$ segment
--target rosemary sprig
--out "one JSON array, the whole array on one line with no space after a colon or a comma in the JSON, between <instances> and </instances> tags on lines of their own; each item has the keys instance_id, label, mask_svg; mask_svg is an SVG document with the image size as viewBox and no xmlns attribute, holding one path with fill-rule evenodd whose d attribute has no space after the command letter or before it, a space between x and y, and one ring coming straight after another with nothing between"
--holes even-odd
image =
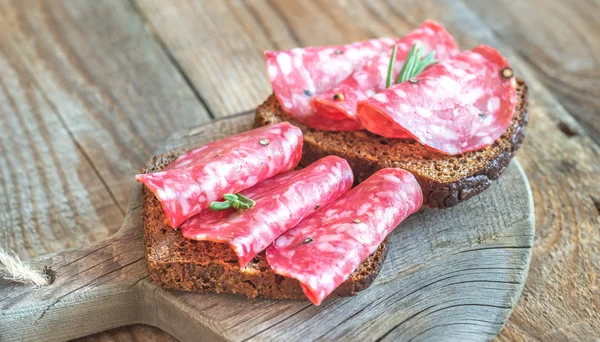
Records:
<instances>
[{"instance_id":1,"label":"rosemary sprig","mask_svg":"<svg viewBox=\"0 0 600 342\"><path fill-rule=\"evenodd\" d=\"M414 70L414 75L409 77L410 78L414 77L421 73L426 67L430 65L438 62L435 58L435 51L430 51L425 57L421 59L419 65L418 63L418 67Z\"/></svg>"},{"instance_id":2,"label":"rosemary sprig","mask_svg":"<svg viewBox=\"0 0 600 342\"><path fill-rule=\"evenodd\" d=\"M418 75L428 66L438 62L435 58L435 51L430 51L427 55L422 58L421 57L424 51L424 47L417 48L417 44L413 44L410 49L405 61L395 83L400 83L410 79ZM388 73L386 81L386 87L392 86L392 77L397 49L396 44L393 49L392 54L388 68Z\"/></svg>"},{"instance_id":3,"label":"rosemary sprig","mask_svg":"<svg viewBox=\"0 0 600 342\"><path fill-rule=\"evenodd\" d=\"M387 72L386 87L387 88L391 86L392 84L392 77L397 51L397 45L394 45L392 53Z\"/></svg>"},{"instance_id":4,"label":"rosemary sprig","mask_svg":"<svg viewBox=\"0 0 600 342\"><path fill-rule=\"evenodd\" d=\"M224 197L225 201L219 202L212 202L209 208L214 211L218 211L225 210L230 208L239 209L249 209L257 203L255 201L239 193L236 194L226 194L222 197Z\"/></svg>"},{"instance_id":5,"label":"rosemary sprig","mask_svg":"<svg viewBox=\"0 0 600 342\"><path fill-rule=\"evenodd\" d=\"M399 83L408 79L407 75L410 75L414 66L418 60L418 52L420 52L420 48L418 51L416 44L413 44L409 52L398 76L395 83Z\"/></svg>"}]
</instances>

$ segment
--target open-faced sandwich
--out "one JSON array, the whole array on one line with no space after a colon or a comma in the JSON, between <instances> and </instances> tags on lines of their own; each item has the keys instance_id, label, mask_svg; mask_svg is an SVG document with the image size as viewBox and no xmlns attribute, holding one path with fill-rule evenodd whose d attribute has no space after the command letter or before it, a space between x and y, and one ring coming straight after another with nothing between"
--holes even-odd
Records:
<instances>
[{"instance_id":1,"label":"open-faced sandwich","mask_svg":"<svg viewBox=\"0 0 600 342\"><path fill-rule=\"evenodd\" d=\"M136 179L145 184L143 192L145 241L146 253L151 279L165 288L202 292L238 293L251 297L286 298L307 298L317 305L329 296L350 296L368 287L376 277L385 259L388 234L408 216L425 206L437 208L451 207L485 190L504 170L522 142L527 121L527 89L524 82L516 79L505 58L493 48L485 45L461 52L450 34L438 23L427 21L401 39L382 38L340 46L298 48L290 50L264 53L274 93L256 111L256 129L183 152L172 152L154 157Z\"/></svg>"}]
</instances>

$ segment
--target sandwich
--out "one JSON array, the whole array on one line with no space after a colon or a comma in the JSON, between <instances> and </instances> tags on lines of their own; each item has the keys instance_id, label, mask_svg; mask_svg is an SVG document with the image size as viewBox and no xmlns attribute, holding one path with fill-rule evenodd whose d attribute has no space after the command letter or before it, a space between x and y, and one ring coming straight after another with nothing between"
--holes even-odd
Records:
<instances>
[{"instance_id":1,"label":"sandwich","mask_svg":"<svg viewBox=\"0 0 600 342\"><path fill-rule=\"evenodd\" d=\"M387 236L408 216L423 207L449 208L484 191L500 176L522 143L527 122L527 85L515 76L504 57L492 47L484 46L461 52L451 35L438 23L427 21L401 39L381 38L339 46L319 47L265 52L267 71L275 92L256 110L254 130L186 151L176 151L155 156L136 178L143 186L144 241L149 272L153 282L165 288L204 293L210 292L240 294L250 297L308 299L318 306L326 298L354 295L372 285L383 264L388 246Z\"/></svg>"}]
</instances>

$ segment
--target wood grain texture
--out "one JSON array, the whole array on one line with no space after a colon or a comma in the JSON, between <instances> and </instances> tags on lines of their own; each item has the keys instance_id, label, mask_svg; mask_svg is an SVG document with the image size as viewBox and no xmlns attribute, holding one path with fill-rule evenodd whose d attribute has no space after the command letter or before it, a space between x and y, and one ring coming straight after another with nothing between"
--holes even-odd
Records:
<instances>
[{"instance_id":1,"label":"wood grain texture","mask_svg":"<svg viewBox=\"0 0 600 342\"><path fill-rule=\"evenodd\" d=\"M6 39L6 35L0 35L0 124L0 212L0 242L5 250L14 250L25 260L37 255L73 247L98 239L104 239L111 233L117 231L124 216L115 203L109 191L95 174L95 169L80 146L70 138L70 134L63 124L52 106L28 76L28 72L18 59L13 45Z\"/></svg>"},{"instance_id":2,"label":"wood grain texture","mask_svg":"<svg viewBox=\"0 0 600 342\"><path fill-rule=\"evenodd\" d=\"M149 311L146 307L143 313L134 309L141 301L135 285L147 277L144 253L141 243L143 229L123 229L108 239L71 250L46 255L33 259L38 268L48 267L52 270L55 280L50 286L36 288L0 279L1 304L0 315L0 340L49 340L60 341L117 327L122 325L135 323L139 316ZM139 194L132 196L131 207L123 225L131 227L143 224L139 214L141 206Z\"/></svg>"},{"instance_id":3,"label":"wood grain texture","mask_svg":"<svg viewBox=\"0 0 600 342\"><path fill-rule=\"evenodd\" d=\"M509 316L521 292L530 260L534 225L533 201L527 179L517 163L513 161L499 181L483 194L450 210L423 210L407 219L390 236L388 257L376 282L356 297L331 299L318 308L307 301L279 300L250 300L238 296L217 294L198 294L163 290L150 283L143 258L140 186L135 186L123 226L117 234L107 240L76 249L40 257L34 260L36 266L48 265L57 273L53 285L36 289L0 280L0 340L9 341L25 339L63 340L126 324L143 323L156 326L182 340L257 340L270 339L293 340L398 340L455 339L486 340L495 336ZM174 135L167 142L164 150L187 148L250 129L253 123L253 114L249 113L219 121Z\"/></svg>"},{"instance_id":4,"label":"wood grain texture","mask_svg":"<svg viewBox=\"0 0 600 342\"><path fill-rule=\"evenodd\" d=\"M193 92L145 27L141 19L128 3L121 1L86 2L66 1L54 6L42 1L15 1L6 5L4 13L8 13L2 21L3 30L11 32L10 39L16 48L16 54L30 76L51 104L75 142L85 151L120 207L125 211L130 189L128 179L168 135L176 130L205 122L210 118ZM171 120L176 114L179 120Z\"/></svg>"},{"instance_id":5,"label":"wood grain texture","mask_svg":"<svg viewBox=\"0 0 600 342\"><path fill-rule=\"evenodd\" d=\"M137 325L128 326L105 331L81 338L73 340L75 342L103 342L107 341L122 342L128 342L132 341L137 342L178 342L175 338L162 330L148 325L136 324Z\"/></svg>"},{"instance_id":6,"label":"wood grain texture","mask_svg":"<svg viewBox=\"0 0 600 342\"><path fill-rule=\"evenodd\" d=\"M542 340L553 339L588 340L600 335L600 293L598 282L600 263L597 256L600 240L600 204L599 147L593 140L597 131L597 75L599 70L597 60L597 22L590 15L598 4L588 1L550 5L540 0L516 4L511 1L425 1L308 1L296 2L272 0L244 2L247 14L238 16L236 26L246 28L229 37L227 43L216 42L219 51L201 55L222 70L228 67L214 55L236 55L231 47L241 43L255 46L254 56L244 55L244 59L261 59L261 50L274 48L285 49L295 46L337 44L374 37L404 34L428 17L442 22L455 37L464 50L483 43L491 45L499 49L531 87L531 119L524 146L518 155L531 179L536 202L537 232L531 273L521 303L500 338L508 340ZM177 5L154 6L158 1L138 0L138 6L168 46L176 47L171 35L177 35L177 40L185 40L197 35L204 22L185 27L174 24L178 18L199 18L192 10L180 11ZM236 83L240 79L266 78L262 66L259 70L244 69L239 74L218 78L223 84ZM190 77L196 88L201 89L217 77L208 69L204 78ZM201 56L190 47L184 56L176 56L185 71L189 55ZM252 108L256 96L239 98ZM226 29L227 23L213 19L216 29ZM211 106L227 112L223 103L213 102ZM261 92L267 95L271 91L268 84ZM161 31L177 31L170 35ZM262 93L253 88L251 94Z\"/></svg>"},{"instance_id":7,"label":"wood grain texture","mask_svg":"<svg viewBox=\"0 0 600 342\"><path fill-rule=\"evenodd\" d=\"M596 143L600 143L600 122L598 118L600 110L600 24L595 14L600 12L600 1L572 1L568 2L559 0L535 1L524 1L516 2L508 0L489 2L467 0L468 5L487 23L492 31L529 63L533 71L565 108L571 114L581 123L588 134ZM536 15L522 15L526 13ZM565 128L567 135L569 128Z\"/></svg>"},{"instance_id":8,"label":"wood grain texture","mask_svg":"<svg viewBox=\"0 0 600 342\"><path fill-rule=\"evenodd\" d=\"M118 230L122 223L132 186L130 178L170 133L178 129L210 120L210 116L184 78L146 28L139 15L125 1L75 1L49 2L24 0L0 2L0 195L0 244L25 259L104 239ZM109 338L128 338L126 334ZM129 333L137 336L138 327Z\"/></svg>"},{"instance_id":9,"label":"wood grain texture","mask_svg":"<svg viewBox=\"0 0 600 342\"><path fill-rule=\"evenodd\" d=\"M262 56L262 51L271 47L263 34L252 38L251 31L247 30L240 18L244 11L238 8L244 6L244 2L215 1L210 3L190 0L162 1L158 0L136 2L140 12L148 19L148 24L176 59L215 116L226 116L249 109L265 97L265 90L269 85L264 75L264 62ZM262 76L252 78L257 74Z\"/></svg>"}]
</instances>

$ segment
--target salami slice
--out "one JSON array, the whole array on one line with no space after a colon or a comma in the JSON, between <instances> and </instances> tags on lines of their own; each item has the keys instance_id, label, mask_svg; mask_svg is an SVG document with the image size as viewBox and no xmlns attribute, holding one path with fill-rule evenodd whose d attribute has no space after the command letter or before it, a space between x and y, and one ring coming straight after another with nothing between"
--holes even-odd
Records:
<instances>
[{"instance_id":1,"label":"salami slice","mask_svg":"<svg viewBox=\"0 0 600 342\"><path fill-rule=\"evenodd\" d=\"M372 59L361 68L356 70L338 85L331 89L316 95L311 102L312 107L315 112L324 116L338 119L347 117L357 121L356 108L358 102L386 89L387 74L392 50L391 48ZM420 27L407 34L398 42L393 80L397 77L412 45L424 46L426 52L435 51L437 60L443 60L457 55L460 51L452 36L438 23L427 19Z\"/></svg>"},{"instance_id":2,"label":"salami slice","mask_svg":"<svg viewBox=\"0 0 600 342\"><path fill-rule=\"evenodd\" d=\"M381 39L364 41L346 45L319 47L297 48L286 51L265 51L265 57L268 74L275 94L283 109L302 124L317 129L332 131L340 131L355 130L361 127L359 123L346 117L328 118L316 115L309 104L314 95L330 89L350 75L354 70L363 66L368 60L384 51L389 52L396 41L387 37Z\"/></svg>"},{"instance_id":3,"label":"salami slice","mask_svg":"<svg viewBox=\"0 0 600 342\"><path fill-rule=\"evenodd\" d=\"M319 210L295 227L280 236L266 249L267 261L274 272L298 280L307 296L314 304L318 305L356 270L362 261L373 252L391 231L402 221L421 207L423 199L421 188L412 174L402 169L389 168L378 171L369 178L331 204Z\"/></svg>"},{"instance_id":4,"label":"salami slice","mask_svg":"<svg viewBox=\"0 0 600 342\"><path fill-rule=\"evenodd\" d=\"M500 137L510 123L517 103L516 82L505 58L493 48L482 45L470 51L463 52L453 58L431 66L415 78L395 85L376 95L358 103L358 116L367 130L389 138L401 137L404 131L424 145L445 154L454 155L487 147ZM390 130L390 122L394 128Z\"/></svg>"},{"instance_id":5,"label":"salami slice","mask_svg":"<svg viewBox=\"0 0 600 342\"><path fill-rule=\"evenodd\" d=\"M243 267L270 244L280 235L300 222L303 218L312 213L320 206L324 206L338 198L352 187L353 181L353 173L346 160L335 156L329 156L321 159L303 169L278 175L241 192L245 196L255 200L255 206L247 210L235 210L217 211L206 210L184 222L181 226L184 237L191 239L228 243L238 256L240 267Z\"/></svg>"},{"instance_id":6,"label":"salami slice","mask_svg":"<svg viewBox=\"0 0 600 342\"><path fill-rule=\"evenodd\" d=\"M185 220L205 209L214 201L220 200L224 194L239 192L275 175L295 168L301 159L303 140L301 130L287 122L263 127L202 146L180 156L160 172L136 175L136 180L146 185L155 195L162 205L170 226L177 228Z\"/></svg>"}]
</instances>

